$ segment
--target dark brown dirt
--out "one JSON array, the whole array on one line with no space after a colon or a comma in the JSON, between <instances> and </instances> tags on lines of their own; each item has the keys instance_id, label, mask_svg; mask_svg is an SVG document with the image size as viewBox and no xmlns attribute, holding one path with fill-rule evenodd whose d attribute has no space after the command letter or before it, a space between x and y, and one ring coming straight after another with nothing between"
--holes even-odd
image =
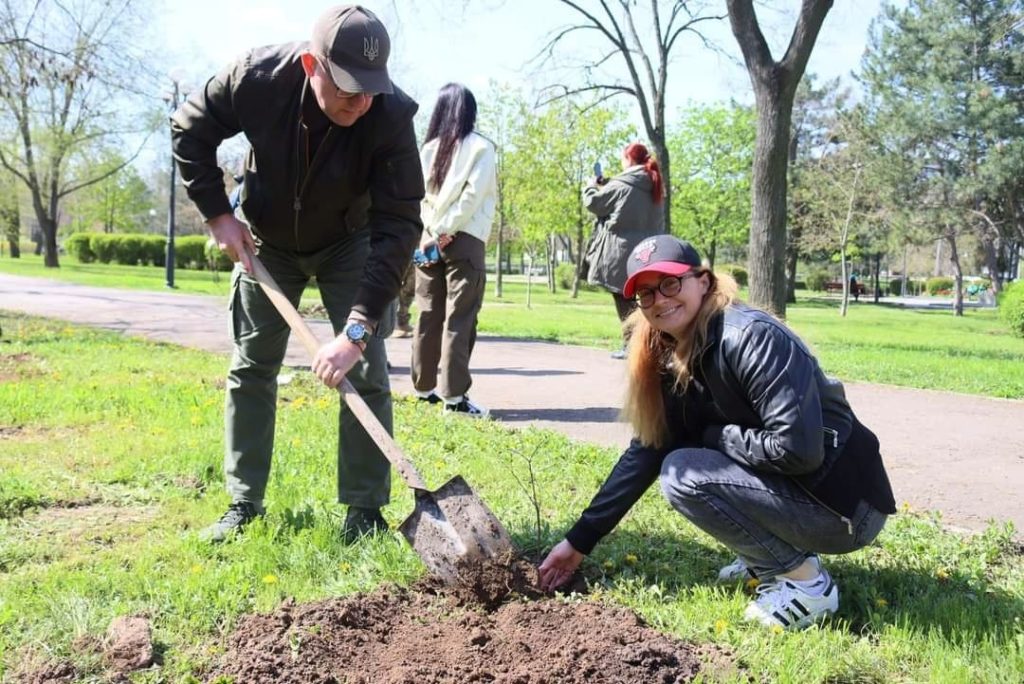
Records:
<instances>
[{"instance_id":1,"label":"dark brown dirt","mask_svg":"<svg viewBox=\"0 0 1024 684\"><path fill-rule=\"evenodd\" d=\"M287 601L273 614L248 616L229 638L228 649L219 667L208 675L208 682L225 675L235 682L295 684L450 684L470 682L491 682L509 684L662 683L691 682L709 656L693 646L654 631L631 611L594 602L549 598L537 601L515 599L489 611L465 602L463 597L386 587L369 594L299 606Z\"/></svg>"}]
</instances>

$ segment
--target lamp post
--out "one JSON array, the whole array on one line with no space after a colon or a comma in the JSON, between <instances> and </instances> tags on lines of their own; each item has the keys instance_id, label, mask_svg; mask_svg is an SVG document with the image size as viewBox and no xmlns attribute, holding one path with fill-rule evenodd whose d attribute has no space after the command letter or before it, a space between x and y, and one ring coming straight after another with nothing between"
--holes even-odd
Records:
<instances>
[{"instance_id":1,"label":"lamp post","mask_svg":"<svg viewBox=\"0 0 1024 684\"><path fill-rule=\"evenodd\" d=\"M171 158L167 234L165 263L166 273L166 288L175 288L174 280L175 260L175 220L176 166L172 150ZM179 102L179 79L172 75L172 89L167 98L172 112L178 108Z\"/></svg>"}]
</instances>

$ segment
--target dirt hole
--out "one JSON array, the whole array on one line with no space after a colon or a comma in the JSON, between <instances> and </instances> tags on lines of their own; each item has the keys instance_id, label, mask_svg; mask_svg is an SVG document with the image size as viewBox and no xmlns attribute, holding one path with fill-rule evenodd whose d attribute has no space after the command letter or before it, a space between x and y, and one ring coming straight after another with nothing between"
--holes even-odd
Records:
<instances>
[{"instance_id":1,"label":"dirt hole","mask_svg":"<svg viewBox=\"0 0 1024 684\"><path fill-rule=\"evenodd\" d=\"M376 684L493 682L506 684L659 683L689 682L703 671L706 676L732 668L730 655L707 645L698 647L654 631L628 609L587 600L541 597L533 587L532 565L493 563L455 587L444 588L429 579L409 589L387 586L372 593L299 605L288 599L274 613L244 617L228 640L227 651L207 681L225 676L236 682L298 684Z\"/></svg>"}]
</instances>

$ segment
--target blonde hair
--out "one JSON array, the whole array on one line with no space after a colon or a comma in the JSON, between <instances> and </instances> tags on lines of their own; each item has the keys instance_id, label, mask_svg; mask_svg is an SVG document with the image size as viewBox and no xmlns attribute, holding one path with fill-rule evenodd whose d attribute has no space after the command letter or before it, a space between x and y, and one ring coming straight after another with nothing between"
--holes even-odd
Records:
<instances>
[{"instance_id":1,"label":"blonde hair","mask_svg":"<svg viewBox=\"0 0 1024 684\"><path fill-rule=\"evenodd\" d=\"M707 340L709 326L712 318L736 301L738 286L731 276L724 274L718 275L709 270L700 270L699 275L708 275L710 284L696 317L684 339L677 339L652 327L638 307L624 322L630 336L628 355L628 382L622 417L632 424L635 436L646 446L658 448L665 447L670 434L661 387L663 372L668 371L674 375L674 387L677 392L685 391L692 377L692 369Z\"/></svg>"}]
</instances>

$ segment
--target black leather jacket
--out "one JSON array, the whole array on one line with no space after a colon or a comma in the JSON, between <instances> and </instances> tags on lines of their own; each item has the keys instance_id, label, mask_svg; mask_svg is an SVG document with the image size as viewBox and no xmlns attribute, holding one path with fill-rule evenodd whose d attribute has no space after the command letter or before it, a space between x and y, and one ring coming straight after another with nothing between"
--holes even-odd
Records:
<instances>
[{"instance_id":1,"label":"black leather jacket","mask_svg":"<svg viewBox=\"0 0 1024 684\"><path fill-rule=\"evenodd\" d=\"M242 131L250 144L244 176L241 206L257 237L276 248L306 254L335 244L359 230L371 230L371 252L352 307L373 320L379 319L386 305L394 298L421 231L420 209L424 186L413 122L418 105L396 86L392 95L376 95L371 108L350 127L333 126L316 104L299 58L306 43L292 43L254 49L216 75L201 89L191 95L171 117L173 151L189 196L206 220L231 211L216 153L222 141Z\"/></svg>"},{"instance_id":2,"label":"black leather jacket","mask_svg":"<svg viewBox=\"0 0 1024 684\"><path fill-rule=\"evenodd\" d=\"M686 392L674 391L671 373L664 371L662 388L671 435L668 447L654 450L634 438L595 497L566 536L575 549L587 554L610 531L657 478L666 455L675 449L701 446L718 450L750 470L793 477L812 497L843 515L850 515L863 498L884 513L895 512L892 495L874 436L855 419L840 381L827 377L802 341L782 323L765 312L735 303L712 321L707 342Z\"/></svg>"}]
</instances>

